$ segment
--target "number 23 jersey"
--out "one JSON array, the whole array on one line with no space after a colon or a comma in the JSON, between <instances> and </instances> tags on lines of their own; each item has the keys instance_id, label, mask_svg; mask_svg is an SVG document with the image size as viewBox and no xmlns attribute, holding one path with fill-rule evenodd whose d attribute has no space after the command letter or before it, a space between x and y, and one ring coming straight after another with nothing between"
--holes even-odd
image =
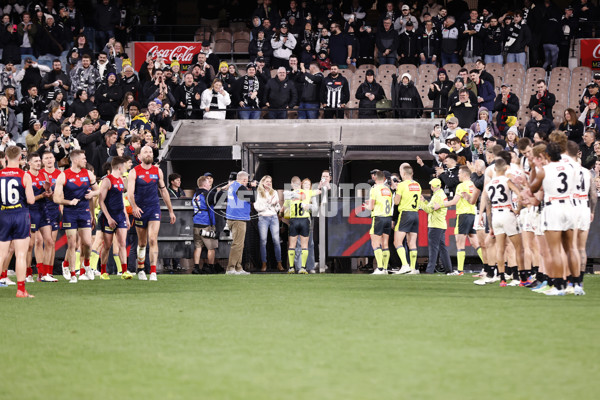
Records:
<instances>
[{"instance_id":1,"label":"number 23 jersey","mask_svg":"<svg viewBox=\"0 0 600 400\"><path fill-rule=\"evenodd\" d=\"M419 183L413 180L406 180L399 183L397 187L397 193L401 195L401 199L397 210L401 212L406 211L410 211L419 212L419 203L422 191Z\"/></svg>"},{"instance_id":2,"label":"number 23 jersey","mask_svg":"<svg viewBox=\"0 0 600 400\"><path fill-rule=\"evenodd\" d=\"M544 165L545 177L543 181L544 199L545 202L550 202L554 200L570 200L570 196L574 194L577 184L577 171L569 164L563 161L548 163L550 164Z\"/></svg>"}]
</instances>

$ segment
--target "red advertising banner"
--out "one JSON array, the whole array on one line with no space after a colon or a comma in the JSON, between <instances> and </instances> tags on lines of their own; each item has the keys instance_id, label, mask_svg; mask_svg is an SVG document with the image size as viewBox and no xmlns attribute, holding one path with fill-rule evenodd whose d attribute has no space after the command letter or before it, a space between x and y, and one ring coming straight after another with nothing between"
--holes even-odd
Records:
<instances>
[{"instance_id":1,"label":"red advertising banner","mask_svg":"<svg viewBox=\"0 0 600 400\"><path fill-rule=\"evenodd\" d=\"M160 57L164 59L166 64L169 65L173 59L177 59L181 66L181 70L186 70L191 63L193 56L201 51L201 42L135 42L134 45L135 63L134 67L136 71L140 70L141 66L146 59L148 54L150 53L153 59Z\"/></svg>"},{"instance_id":2,"label":"red advertising banner","mask_svg":"<svg viewBox=\"0 0 600 400\"><path fill-rule=\"evenodd\" d=\"M581 66L585 66L589 67L593 69L600 69L600 39L582 39L580 42Z\"/></svg>"}]
</instances>

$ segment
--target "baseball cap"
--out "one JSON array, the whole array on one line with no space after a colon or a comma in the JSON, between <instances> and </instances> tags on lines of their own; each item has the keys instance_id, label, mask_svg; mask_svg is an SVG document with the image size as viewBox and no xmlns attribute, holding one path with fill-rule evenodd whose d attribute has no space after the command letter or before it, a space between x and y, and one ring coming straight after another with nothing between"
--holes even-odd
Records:
<instances>
[{"instance_id":1,"label":"baseball cap","mask_svg":"<svg viewBox=\"0 0 600 400\"><path fill-rule=\"evenodd\" d=\"M264 57L260 56L262 57L257 57L256 60L256 62L260 62L264 63L265 61Z\"/></svg>"},{"instance_id":2,"label":"baseball cap","mask_svg":"<svg viewBox=\"0 0 600 400\"><path fill-rule=\"evenodd\" d=\"M454 117L451 117L447 119L447 123L453 123L458 125L459 121L458 122L458 118Z\"/></svg>"},{"instance_id":3,"label":"baseball cap","mask_svg":"<svg viewBox=\"0 0 600 400\"><path fill-rule=\"evenodd\" d=\"M532 109L532 111L534 111L539 114L544 114L544 110L545 110L544 106L540 104L536 104Z\"/></svg>"},{"instance_id":4,"label":"baseball cap","mask_svg":"<svg viewBox=\"0 0 600 400\"><path fill-rule=\"evenodd\" d=\"M449 147L443 146L445 147L441 147L437 152L438 156L440 154L450 154L450 152L448 148Z\"/></svg>"},{"instance_id":5,"label":"baseball cap","mask_svg":"<svg viewBox=\"0 0 600 400\"><path fill-rule=\"evenodd\" d=\"M402 6L402 11L406 10L410 10L410 7L409 6L405 4L405 5Z\"/></svg>"},{"instance_id":6,"label":"baseball cap","mask_svg":"<svg viewBox=\"0 0 600 400\"><path fill-rule=\"evenodd\" d=\"M441 187L441 180L437 178L435 178L429 181L429 185L433 187Z\"/></svg>"},{"instance_id":7,"label":"baseball cap","mask_svg":"<svg viewBox=\"0 0 600 400\"><path fill-rule=\"evenodd\" d=\"M371 176L372 175L378 172L380 170L376 169L374 169L370 171Z\"/></svg>"},{"instance_id":8,"label":"baseball cap","mask_svg":"<svg viewBox=\"0 0 600 400\"><path fill-rule=\"evenodd\" d=\"M500 86L503 87L507 87L511 88L511 85L507 83L504 83Z\"/></svg>"},{"instance_id":9,"label":"baseball cap","mask_svg":"<svg viewBox=\"0 0 600 400\"><path fill-rule=\"evenodd\" d=\"M211 172L207 172L202 175L207 177L209 177L207 176L213 177L212 173Z\"/></svg>"},{"instance_id":10,"label":"baseball cap","mask_svg":"<svg viewBox=\"0 0 600 400\"><path fill-rule=\"evenodd\" d=\"M92 123L91 119L87 118L83 121L82 125L87 125L92 124Z\"/></svg>"},{"instance_id":11,"label":"baseball cap","mask_svg":"<svg viewBox=\"0 0 600 400\"><path fill-rule=\"evenodd\" d=\"M594 73L593 79L600 79L600 74L599 72L595 72L597 73Z\"/></svg>"}]
</instances>

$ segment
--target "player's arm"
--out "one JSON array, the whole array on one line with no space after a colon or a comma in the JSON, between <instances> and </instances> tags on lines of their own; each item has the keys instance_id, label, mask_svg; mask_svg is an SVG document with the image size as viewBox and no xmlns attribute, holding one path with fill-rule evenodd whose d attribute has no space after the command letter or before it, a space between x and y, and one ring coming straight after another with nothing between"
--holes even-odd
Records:
<instances>
[{"instance_id":1,"label":"player's arm","mask_svg":"<svg viewBox=\"0 0 600 400\"><path fill-rule=\"evenodd\" d=\"M539 191L542 186L543 180L545 177L545 172L543 168L542 167L539 171L533 172L535 168L536 167L532 168L531 174L532 180L530 184L530 189L532 193L537 193L535 192Z\"/></svg>"},{"instance_id":2,"label":"player's arm","mask_svg":"<svg viewBox=\"0 0 600 400\"><path fill-rule=\"evenodd\" d=\"M433 207L434 199L435 196L432 196L431 201L429 202L425 199L423 195L421 195L420 198L420 208L428 214L432 213L434 211Z\"/></svg>"},{"instance_id":3,"label":"player's arm","mask_svg":"<svg viewBox=\"0 0 600 400\"><path fill-rule=\"evenodd\" d=\"M79 201L79 199L65 200L64 195L64 187L66 178L65 177L64 172L61 172L56 181L56 183L53 198L54 203L61 205L76 205Z\"/></svg>"},{"instance_id":4,"label":"player's arm","mask_svg":"<svg viewBox=\"0 0 600 400\"><path fill-rule=\"evenodd\" d=\"M485 212L486 214L486 209L491 208L489 207L488 206L489 198L485 189L482 193L481 200L478 213L481 225L483 221L483 216Z\"/></svg>"},{"instance_id":5,"label":"player's arm","mask_svg":"<svg viewBox=\"0 0 600 400\"><path fill-rule=\"evenodd\" d=\"M493 235L494 235L493 228L492 209L491 204L486 204L485 210L486 210L487 219L489 227L490 234ZM488 199L487 195L486 194L485 198ZM488 203L487 199L485 202Z\"/></svg>"},{"instance_id":6,"label":"player's arm","mask_svg":"<svg viewBox=\"0 0 600 400\"><path fill-rule=\"evenodd\" d=\"M90 191L89 190L87 194L86 192L85 198L89 200L99 195L99 187L97 183L95 174L90 171L88 171L88 173L90 181ZM92 184L91 182L95 182Z\"/></svg>"},{"instance_id":7,"label":"player's arm","mask_svg":"<svg viewBox=\"0 0 600 400\"><path fill-rule=\"evenodd\" d=\"M105 203L105 201L108 191L110 188L110 180L106 178L102 180L99 190L99 195L98 199L101 210L103 214L106 218L111 228L115 228L116 222L109 213Z\"/></svg>"},{"instance_id":8,"label":"player's arm","mask_svg":"<svg viewBox=\"0 0 600 400\"><path fill-rule=\"evenodd\" d=\"M444 207L448 207L455 206L458 202L460 199L463 192L460 193L456 193L452 200L447 200L443 202L442 206Z\"/></svg>"},{"instance_id":9,"label":"player's arm","mask_svg":"<svg viewBox=\"0 0 600 400\"><path fill-rule=\"evenodd\" d=\"M135 201L135 191L136 171L135 169L131 169L128 176L127 187L127 197L132 208L132 213L135 218L141 218L141 214L144 212L137 205Z\"/></svg>"},{"instance_id":10,"label":"player's arm","mask_svg":"<svg viewBox=\"0 0 600 400\"><path fill-rule=\"evenodd\" d=\"M401 201L402 198L401 189L397 189L394 198L394 205L399 205Z\"/></svg>"},{"instance_id":11,"label":"player's arm","mask_svg":"<svg viewBox=\"0 0 600 400\"><path fill-rule=\"evenodd\" d=\"M591 211L591 221L593 221L594 217L594 213L596 208L597 202L597 187L595 181L596 180L592 178L590 181L588 196L589 200L589 204Z\"/></svg>"},{"instance_id":12,"label":"player's arm","mask_svg":"<svg viewBox=\"0 0 600 400\"><path fill-rule=\"evenodd\" d=\"M517 208L515 210L513 207L513 211L517 214L519 214L520 210L523 208L522 204L523 198L522 200L522 195L520 190L515 183L512 182L512 180L508 180L507 183L509 188L512 192L517 194L518 198Z\"/></svg>"},{"instance_id":13,"label":"player's arm","mask_svg":"<svg viewBox=\"0 0 600 400\"><path fill-rule=\"evenodd\" d=\"M376 200L375 199L375 194L373 193L373 189L371 189L369 196L369 200L366 201L363 205L364 209L371 211L375 210L374 209Z\"/></svg>"},{"instance_id":14,"label":"player's arm","mask_svg":"<svg viewBox=\"0 0 600 400\"><path fill-rule=\"evenodd\" d=\"M472 195L469 196L468 202L472 205L476 204L477 201L482 192L476 187L474 187L474 191Z\"/></svg>"},{"instance_id":15,"label":"player's arm","mask_svg":"<svg viewBox=\"0 0 600 400\"><path fill-rule=\"evenodd\" d=\"M36 199L35 200L36 196L34 194L32 186L32 180L30 175L26 173L26 174L23 175L23 184L25 189L26 199L27 203L31 205L35 203Z\"/></svg>"},{"instance_id":16,"label":"player's arm","mask_svg":"<svg viewBox=\"0 0 600 400\"><path fill-rule=\"evenodd\" d=\"M167 206L170 216L170 224L174 224L176 220L176 217L173 211L172 205L171 203L169 194L164 183L163 173L161 169L159 169L159 178L160 178L158 183L159 187L159 190L163 199L163 200Z\"/></svg>"}]
</instances>

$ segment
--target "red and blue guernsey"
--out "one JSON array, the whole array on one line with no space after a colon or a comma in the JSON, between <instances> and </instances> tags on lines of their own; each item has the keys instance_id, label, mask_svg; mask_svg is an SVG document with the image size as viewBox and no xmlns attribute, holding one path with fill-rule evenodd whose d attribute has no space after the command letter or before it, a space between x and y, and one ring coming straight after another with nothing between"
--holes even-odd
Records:
<instances>
[{"instance_id":1,"label":"red and blue guernsey","mask_svg":"<svg viewBox=\"0 0 600 400\"><path fill-rule=\"evenodd\" d=\"M91 227L91 218L89 206L89 202L85 197L86 193L90 190L91 186L88 170L84 169L76 173L70 168L64 171L65 176L64 193L64 200L80 199L76 205L64 205L63 212L63 229L70 229L87 228Z\"/></svg>"},{"instance_id":2,"label":"red and blue guernsey","mask_svg":"<svg viewBox=\"0 0 600 400\"><path fill-rule=\"evenodd\" d=\"M104 202L106 206L107 210L113 220L114 219L117 223L116 228L120 228L127 229L127 217L124 210L123 194L124 188L123 180L119 177L115 177L110 174L104 179L108 179L111 185L110 189L108 191ZM114 229L110 227L106 218L103 214L101 214L100 223L103 232L108 233L113 233Z\"/></svg>"},{"instance_id":3,"label":"red and blue guernsey","mask_svg":"<svg viewBox=\"0 0 600 400\"><path fill-rule=\"evenodd\" d=\"M36 200L34 204L29 206L30 217L31 221L31 231L36 232L41 226L45 226L44 207L47 199L43 198L42 199ZM45 191L44 185L46 184L46 175L39 170L37 175L35 175L30 171L26 172L31 178L32 182L32 186L33 192L36 197L44 193Z\"/></svg>"},{"instance_id":4,"label":"red and blue guernsey","mask_svg":"<svg viewBox=\"0 0 600 400\"><path fill-rule=\"evenodd\" d=\"M143 212L140 219L135 219L135 226L146 228L149 221L160 221L161 211L160 212L159 189L159 182L160 176L158 167L153 165L148 169L144 169L141 164L135 167L136 176L134 200L136 204Z\"/></svg>"},{"instance_id":5,"label":"red and blue guernsey","mask_svg":"<svg viewBox=\"0 0 600 400\"><path fill-rule=\"evenodd\" d=\"M46 222L52 226L53 231L59 229L60 215L60 210L59 205L55 203L51 197L46 199L44 213ZM50 184L50 189L54 192L56 184L56 181L61 172L60 170L56 169L51 173L44 170L42 171L46 175L46 179Z\"/></svg>"},{"instance_id":6,"label":"red and blue guernsey","mask_svg":"<svg viewBox=\"0 0 600 400\"><path fill-rule=\"evenodd\" d=\"M24 184L23 183L24 171L18 168L5 168L0 171L0 241L4 242L22 239L29 237L30 226L29 211L27 204Z\"/></svg>"}]
</instances>

